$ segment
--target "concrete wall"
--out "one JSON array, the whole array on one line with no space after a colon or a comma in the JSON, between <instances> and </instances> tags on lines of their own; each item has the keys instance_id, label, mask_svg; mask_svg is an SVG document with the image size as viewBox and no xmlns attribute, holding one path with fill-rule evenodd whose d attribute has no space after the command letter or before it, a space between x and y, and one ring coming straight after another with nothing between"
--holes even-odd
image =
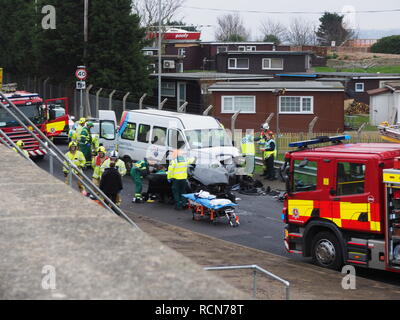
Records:
<instances>
[{"instance_id":1,"label":"concrete wall","mask_svg":"<svg viewBox=\"0 0 400 320\"><path fill-rule=\"evenodd\" d=\"M9 299L152 299L245 299L249 297L211 274L207 273L199 266L123 220L75 191L29 162L16 153L0 145L0 160L2 164L0 168L0 300ZM51 285L50 277L51 268L55 268L56 290L46 290L41 286Z\"/></svg>"}]
</instances>

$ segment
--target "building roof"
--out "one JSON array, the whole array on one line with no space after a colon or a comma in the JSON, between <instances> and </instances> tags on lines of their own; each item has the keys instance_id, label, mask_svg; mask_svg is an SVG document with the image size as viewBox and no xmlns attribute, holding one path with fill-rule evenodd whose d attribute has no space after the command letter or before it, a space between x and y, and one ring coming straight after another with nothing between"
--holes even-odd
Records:
<instances>
[{"instance_id":1,"label":"building roof","mask_svg":"<svg viewBox=\"0 0 400 320\"><path fill-rule=\"evenodd\" d=\"M290 81L286 82L282 81L268 81L266 82L219 82L210 86L209 91L273 91L276 89L281 89L285 88L287 92L288 91L344 91L344 86L339 82L333 82L305 81Z\"/></svg>"},{"instance_id":2,"label":"building roof","mask_svg":"<svg viewBox=\"0 0 400 320\"><path fill-rule=\"evenodd\" d=\"M318 77L322 77L332 79L339 78L338 81L347 80L348 78L355 79L400 79L400 73L366 73L344 72L312 72L308 73L300 72L292 72L294 73L277 74L277 76L294 77L304 77L308 78L312 76Z\"/></svg>"},{"instance_id":3,"label":"building roof","mask_svg":"<svg viewBox=\"0 0 400 320\"><path fill-rule=\"evenodd\" d=\"M221 55L235 55L239 54L246 55L313 55L314 53L310 51L266 51L262 50L264 51L230 51L218 53Z\"/></svg>"},{"instance_id":4,"label":"building roof","mask_svg":"<svg viewBox=\"0 0 400 320\"><path fill-rule=\"evenodd\" d=\"M392 91L388 88L378 88L376 89L375 89L367 91L368 94L372 96L373 95L378 95L384 93L386 93Z\"/></svg>"},{"instance_id":5,"label":"building roof","mask_svg":"<svg viewBox=\"0 0 400 320\"><path fill-rule=\"evenodd\" d=\"M316 72L315 74L318 76L326 76L345 77L349 77L353 79L400 79L400 73L365 73L345 72Z\"/></svg>"},{"instance_id":6,"label":"building roof","mask_svg":"<svg viewBox=\"0 0 400 320\"><path fill-rule=\"evenodd\" d=\"M237 74L229 73L207 72L185 72L181 73L170 73L162 74L162 78L174 79L181 80L249 80L247 79L254 80L264 80L273 79L272 75L248 74ZM156 73L151 76L158 76L158 73Z\"/></svg>"}]
</instances>

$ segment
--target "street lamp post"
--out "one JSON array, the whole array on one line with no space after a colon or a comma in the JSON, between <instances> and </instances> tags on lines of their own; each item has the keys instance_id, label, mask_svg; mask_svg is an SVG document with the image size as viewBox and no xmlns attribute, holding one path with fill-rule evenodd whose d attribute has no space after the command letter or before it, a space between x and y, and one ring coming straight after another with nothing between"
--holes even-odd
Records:
<instances>
[{"instance_id":1,"label":"street lamp post","mask_svg":"<svg viewBox=\"0 0 400 320\"><path fill-rule=\"evenodd\" d=\"M161 40L162 34L161 35L162 23L162 9L161 0L159 0L159 23L158 42L158 105L157 103L158 107L161 103L161 79L162 67L161 62L162 64L161 54L162 38Z\"/></svg>"}]
</instances>

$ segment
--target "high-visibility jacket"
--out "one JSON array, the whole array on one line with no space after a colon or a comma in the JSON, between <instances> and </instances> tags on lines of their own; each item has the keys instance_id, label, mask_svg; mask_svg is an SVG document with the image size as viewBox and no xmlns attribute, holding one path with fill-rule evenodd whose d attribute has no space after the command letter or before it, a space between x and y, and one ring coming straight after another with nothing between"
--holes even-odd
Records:
<instances>
[{"instance_id":1,"label":"high-visibility jacket","mask_svg":"<svg viewBox=\"0 0 400 320\"><path fill-rule=\"evenodd\" d=\"M106 156L105 156L102 158L98 155L92 159L93 176L91 176L95 179L100 179L102 174L101 171L101 167L104 162L108 159L110 159Z\"/></svg>"},{"instance_id":2,"label":"high-visibility jacket","mask_svg":"<svg viewBox=\"0 0 400 320\"><path fill-rule=\"evenodd\" d=\"M187 179L188 175L187 173L188 169L188 166L194 162L194 159L187 159L182 156L178 156L177 158L172 160L169 165L168 169L167 178L168 180L173 179L179 180L183 180Z\"/></svg>"},{"instance_id":3,"label":"high-visibility jacket","mask_svg":"<svg viewBox=\"0 0 400 320\"><path fill-rule=\"evenodd\" d=\"M27 150L20 148L20 150L25 156L29 158L29 152ZM17 152L19 151L14 147L13 146L13 150Z\"/></svg>"},{"instance_id":4,"label":"high-visibility jacket","mask_svg":"<svg viewBox=\"0 0 400 320\"><path fill-rule=\"evenodd\" d=\"M268 159L271 155L274 155L275 160L277 157L277 153L276 142L272 139L268 140L266 140L263 147L261 149L263 152L263 157L264 159ZM272 148L272 144L273 142L274 146L273 150L271 150Z\"/></svg>"},{"instance_id":5,"label":"high-visibility jacket","mask_svg":"<svg viewBox=\"0 0 400 320\"><path fill-rule=\"evenodd\" d=\"M127 172L125 164L123 160L118 159L115 166L118 170L121 176L127 175L126 174ZM106 159L108 160L104 161L100 168L101 174L103 174L106 168L110 168L110 164L111 160L110 159Z\"/></svg>"},{"instance_id":6,"label":"high-visibility jacket","mask_svg":"<svg viewBox=\"0 0 400 320\"><path fill-rule=\"evenodd\" d=\"M67 152L65 155L69 160L79 168L81 168L85 167L86 163L86 161L85 157L81 151L77 150L75 153ZM64 163L63 172L68 173L69 171L69 166L67 161L64 161ZM72 171L76 174L77 173L76 170L74 170Z\"/></svg>"},{"instance_id":7,"label":"high-visibility jacket","mask_svg":"<svg viewBox=\"0 0 400 320\"><path fill-rule=\"evenodd\" d=\"M141 171L147 170L149 165L148 166L148 162L144 160L139 161L135 162L133 167L138 170Z\"/></svg>"},{"instance_id":8,"label":"high-visibility jacket","mask_svg":"<svg viewBox=\"0 0 400 320\"><path fill-rule=\"evenodd\" d=\"M252 135L247 135L242 139L241 150L242 150L242 154L247 155L255 155L255 151L254 138Z\"/></svg>"},{"instance_id":9,"label":"high-visibility jacket","mask_svg":"<svg viewBox=\"0 0 400 320\"><path fill-rule=\"evenodd\" d=\"M80 141L82 129L85 128L80 124L79 123L76 127L75 132L75 136L76 140L74 140L78 142Z\"/></svg>"},{"instance_id":10,"label":"high-visibility jacket","mask_svg":"<svg viewBox=\"0 0 400 320\"><path fill-rule=\"evenodd\" d=\"M99 135L98 134L94 134L92 135L91 144L92 152L95 153L97 153L97 151L100 145Z\"/></svg>"}]
</instances>

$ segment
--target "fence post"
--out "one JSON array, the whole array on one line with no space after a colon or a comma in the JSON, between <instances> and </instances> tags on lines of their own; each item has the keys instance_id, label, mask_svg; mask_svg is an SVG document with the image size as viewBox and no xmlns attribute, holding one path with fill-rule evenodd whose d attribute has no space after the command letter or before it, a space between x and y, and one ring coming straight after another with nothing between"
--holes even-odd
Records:
<instances>
[{"instance_id":1,"label":"fence post","mask_svg":"<svg viewBox=\"0 0 400 320\"><path fill-rule=\"evenodd\" d=\"M126 109L126 101L128 97L130 94L130 92L128 92L124 95L123 100L123 113Z\"/></svg>"},{"instance_id":2,"label":"fence post","mask_svg":"<svg viewBox=\"0 0 400 320\"><path fill-rule=\"evenodd\" d=\"M232 140L235 146L235 127L236 121L241 111L240 110L234 114L231 118L231 128L232 136Z\"/></svg>"},{"instance_id":3,"label":"fence post","mask_svg":"<svg viewBox=\"0 0 400 320\"><path fill-rule=\"evenodd\" d=\"M268 124L268 126L270 122L274 116L274 113L270 113L268 117L267 118L264 123Z\"/></svg>"},{"instance_id":4,"label":"fence post","mask_svg":"<svg viewBox=\"0 0 400 320\"><path fill-rule=\"evenodd\" d=\"M311 135L312 137L314 127L318 119L318 116L316 116L309 124L308 138L311 139Z\"/></svg>"},{"instance_id":5,"label":"fence post","mask_svg":"<svg viewBox=\"0 0 400 320\"><path fill-rule=\"evenodd\" d=\"M357 131L357 142L359 143L361 140L361 135L362 131L366 125L367 123L364 122Z\"/></svg>"},{"instance_id":6,"label":"fence post","mask_svg":"<svg viewBox=\"0 0 400 320\"><path fill-rule=\"evenodd\" d=\"M43 99L45 100L47 98L46 93L46 87L47 83L50 79L50 77L48 77L44 80L43 85Z\"/></svg>"},{"instance_id":7,"label":"fence post","mask_svg":"<svg viewBox=\"0 0 400 320\"><path fill-rule=\"evenodd\" d=\"M89 98L89 93L90 91L93 87L93 85L91 84L87 87L86 92L86 114L89 118L90 117L92 116L90 103Z\"/></svg>"},{"instance_id":8,"label":"fence post","mask_svg":"<svg viewBox=\"0 0 400 320\"><path fill-rule=\"evenodd\" d=\"M99 103L99 96L101 92L103 89L104 88L100 88L96 93L96 102L95 111L95 115L96 119L98 117Z\"/></svg>"},{"instance_id":9,"label":"fence post","mask_svg":"<svg viewBox=\"0 0 400 320\"><path fill-rule=\"evenodd\" d=\"M140 99L139 102L139 109L143 109L143 102L147 95L147 93L144 93Z\"/></svg>"},{"instance_id":10,"label":"fence post","mask_svg":"<svg viewBox=\"0 0 400 320\"><path fill-rule=\"evenodd\" d=\"M165 104L168 100L166 97L160 104L159 106L159 110L162 110Z\"/></svg>"},{"instance_id":11,"label":"fence post","mask_svg":"<svg viewBox=\"0 0 400 320\"><path fill-rule=\"evenodd\" d=\"M185 102L185 103L181 105L178 109L178 112L182 113L186 113L186 108L188 104L188 102Z\"/></svg>"},{"instance_id":12,"label":"fence post","mask_svg":"<svg viewBox=\"0 0 400 320\"><path fill-rule=\"evenodd\" d=\"M114 90L110 93L109 98L109 110L112 110L112 98L116 91L117 90Z\"/></svg>"},{"instance_id":13,"label":"fence post","mask_svg":"<svg viewBox=\"0 0 400 320\"><path fill-rule=\"evenodd\" d=\"M213 105L210 105L203 113L204 117L205 115L206 117L213 108Z\"/></svg>"}]
</instances>

